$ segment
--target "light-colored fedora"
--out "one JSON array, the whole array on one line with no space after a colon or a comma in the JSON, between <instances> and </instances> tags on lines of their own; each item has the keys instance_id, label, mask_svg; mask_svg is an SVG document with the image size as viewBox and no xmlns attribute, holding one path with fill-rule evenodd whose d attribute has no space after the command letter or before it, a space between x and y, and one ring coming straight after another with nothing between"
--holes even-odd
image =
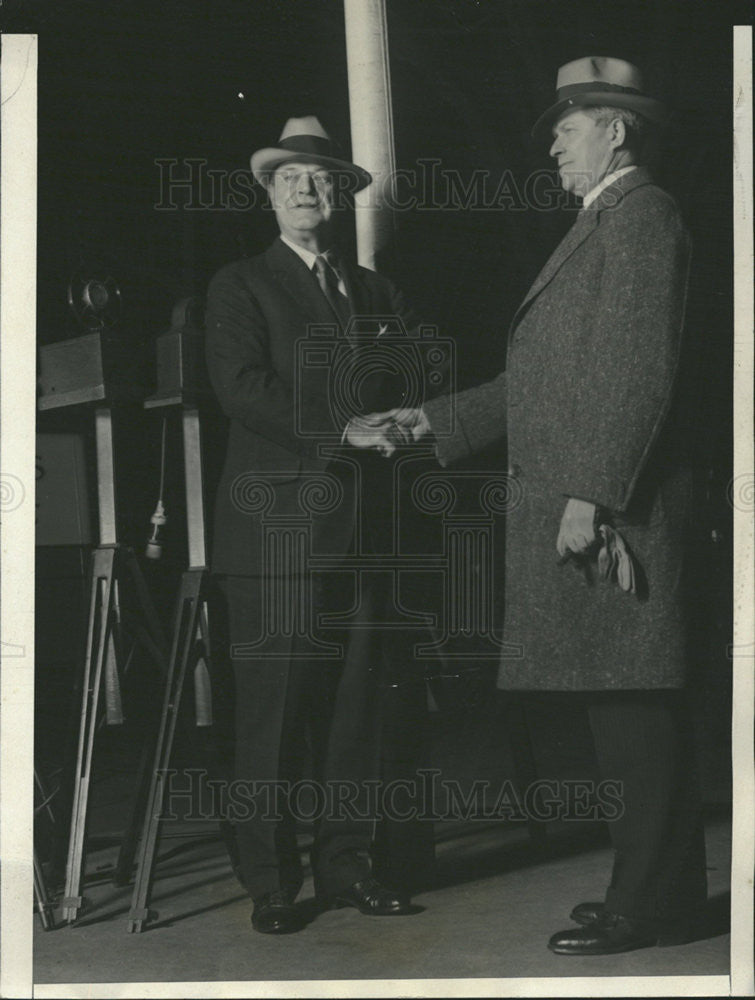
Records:
<instances>
[{"instance_id":1,"label":"light-colored fedora","mask_svg":"<svg viewBox=\"0 0 755 1000\"><path fill-rule=\"evenodd\" d=\"M369 172L353 163L336 156L337 146L314 115L299 118L290 118L284 126L277 147L269 147L258 150L251 155L251 169L258 182L264 185L270 173L285 162L301 161L325 166L334 172L344 173L353 177L353 191L359 191L371 183L372 177Z\"/></svg>"},{"instance_id":2,"label":"light-colored fedora","mask_svg":"<svg viewBox=\"0 0 755 1000\"><path fill-rule=\"evenodd\" d=\"M668 111L663 103L645 94L640 70L629 62L616 58L600 56L592 56L578 59L561 66L557 75L557 101L539 117L532 130L533 139L543 142L550 137L550 128L563 113L582 107L604 105L634 110L652 122L661 123L667 119Z\"/></svg>"}]
</instances>

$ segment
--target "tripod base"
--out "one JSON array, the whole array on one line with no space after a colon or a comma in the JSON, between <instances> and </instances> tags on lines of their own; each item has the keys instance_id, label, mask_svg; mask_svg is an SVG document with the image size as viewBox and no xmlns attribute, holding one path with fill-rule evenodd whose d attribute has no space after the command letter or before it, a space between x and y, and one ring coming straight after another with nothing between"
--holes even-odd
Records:
<instances>
[{"instance_id":1,"label":"tripod base","mask_svg":"<svg viewBox=\"0 0 755 1000\"><path fill-rule=\"evenodd\" d=\"M95 736L101 716L101 696L104 688L106 717L109 724L120 724L123 720L120 685L121 634L120 586L127 581L133 586L143 621L137 624L137 635L160 669L164 672L164 640L158 617L150 600L146 585L135 557L130 549L114 544L99 547L93 552L86 651L82 681L82 701L64 896L62 903L64 920L73 923L83 905L82 888L89 792Z\"/></svg>"},{"instance_id":2,"label":"tripod base","mask_svg":"<svg viewBox=\"0 0 755 1000\"><path fill-rule=\"evenodd\" d=\"M128 932L138 933L157 915L149 907L160 834L161 817L167 788L167 776L187 671L191 668L194 676L197 725L212 725L208 667L210 659L207 607L205 596L206 569L188 569L183 573L176 606L174 633L167 672L165 694L139 852L136 877L128 923Z\"/></svg>"}]
</instances>

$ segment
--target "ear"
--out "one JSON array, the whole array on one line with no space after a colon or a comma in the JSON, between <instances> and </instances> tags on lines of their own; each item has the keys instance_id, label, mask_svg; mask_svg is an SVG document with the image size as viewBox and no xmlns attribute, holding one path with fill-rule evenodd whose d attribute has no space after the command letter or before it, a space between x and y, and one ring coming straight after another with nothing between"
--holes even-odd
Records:
<instances>
[{"instance_id":1,"label":"ear","mask_svg":"<svg viewBox=\"0 0 755 1000\"><path fill-rule=\"evenodd\" d=\"M626 140L626 128L625 124L622 120L617 118L610 123L608 131L609 137L609 141L612 147L616 149L623 147Z\"/></svg>"}]
</instances>

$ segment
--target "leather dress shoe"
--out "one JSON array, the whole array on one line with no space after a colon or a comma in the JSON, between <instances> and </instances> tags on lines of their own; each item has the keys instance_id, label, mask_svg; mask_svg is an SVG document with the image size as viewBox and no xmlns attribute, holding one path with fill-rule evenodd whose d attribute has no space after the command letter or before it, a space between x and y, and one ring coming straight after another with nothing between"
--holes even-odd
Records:
<instances>
[{"instance_id":1,"label":"leather dress shoe","mask_svg":"<svg viewBox=\"0 0 755 1000\"><path fill-rule=\"evenodd\" d=\"M333 894L332 903L335 907L350 906L356 908L361 914L379 916L404 915L412 912L409 897L404 894L385 887L375 877L369 877Z\"/></svg>"},{"instance_id":2,"label":"leather dress shoe","mask_svg":"<svg viewBox=\"0 0 755 1000\"><path fill-rule=\"evenodd\" d=\"M275 891L254 899L254 906L251 920L253 928L258 932L272 934L283 934L296 932L304 928L304 921L300 913L294 905L291 894L284 891Z\"/></svg>"},{"instance_id":3,"label":"leather dress shoe","mask_svg":"<svg viewBox=\"0 0 755 1000\"><path fill-rule=\"evenodd\" d=\"M658 946L663 947L688 943L694 935L696 923L699 919L699 914L695 911L690 911L680 920L664 923L658 933ZM605 904L601 902L584 902L579 904L571 911L570 919L584 926L590 926L600 921L605 913Z\"/></svg>"},{"instance_id":4,"label":"leather dress shoe","mask_svg":"<svg viewBox=\"0 0 755 1000\"><path fill-rule=\"evenodd\" d=\"M604 913L605 907L604 902L583 902L574 907L570 914L570 919L581 925L587 925L592 924L601 919Z\"/></svg>"},{"instance_id":5,"label":"leather dress shoe","mask_svg":"<svg viewBox=\"0 0 755 1000\"><path fill-rule=\"evenodd\" d=\"M550 950L559 955L605 955L625 952L659 944L659 933L647 924L604 912L599 919L587 925L559 932L551 937L548 944Z\"/></svg>"}]
</instances>

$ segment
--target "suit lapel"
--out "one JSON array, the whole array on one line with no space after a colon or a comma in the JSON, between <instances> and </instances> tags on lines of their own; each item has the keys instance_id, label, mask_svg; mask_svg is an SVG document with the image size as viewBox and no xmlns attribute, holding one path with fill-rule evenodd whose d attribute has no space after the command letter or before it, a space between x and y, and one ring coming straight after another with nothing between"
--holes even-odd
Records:
<instances>
[{"instance_id":1,"label":"suit lapel","mask_svg":"<svg viewBox=\"0 0 755 1000\"><path fill-rule=\"evenodd\" d=\"M316 279L299 256L277 238L266 252L266 261L274 278L288 295L294 300L308 323L326 325L341 324L322 292ZM375 311L369 286L361 276L358 268L346 259L340 258L339 264L353 316L370 316ZM371 324L363 325L362 333L372 333ZM378 333L377 325L374 334Z\"/></svg>"},{"instance_id":2,"label":"suit lapel","mask_svg":"<svg viewBox=\"0 0 755 1000\"><path fill-rule=\"evenodd\" d=\"M294 300L309 322L330 325L337 321L330 305L320 289L316 277L310 272L302 259L278 238L266 252L266 259L271 272L280 285Z\"/></svg>"},{"instance_id":3,"label":"suit lapel","mask_svg":"<svg viewBox=\"0 0 755 1000\"><path fill-rule=\"evenodd\" d=\"M358 324L357 328L359 336L351 339L352 346L360 353L371 348L375 344L381 328L385 328L380 321L392 318L384 315L383 304L375 292L375 286L367 279L367 275L350 259L341 258L341 271L349 300L353 317L360 317L367 320ZM386 388L390 382L381 363L369 366L371 370L366 378L362 377L360 387L360 399L365 413L388 408L400 402L401 396L386 394Z\"/></svg>"},{"instance_id":4,"label":"suit lapel","mask_svg":"<svg viewBox=\"0 0 755 1000\"><path fill-rule=\"evenodd\" d=\"M361 278L358 269L349 262L341 258L341 267L343 279L350 305L352 314L356 316L370 313L369 292Z\"/></svg>"}]
</instances>

